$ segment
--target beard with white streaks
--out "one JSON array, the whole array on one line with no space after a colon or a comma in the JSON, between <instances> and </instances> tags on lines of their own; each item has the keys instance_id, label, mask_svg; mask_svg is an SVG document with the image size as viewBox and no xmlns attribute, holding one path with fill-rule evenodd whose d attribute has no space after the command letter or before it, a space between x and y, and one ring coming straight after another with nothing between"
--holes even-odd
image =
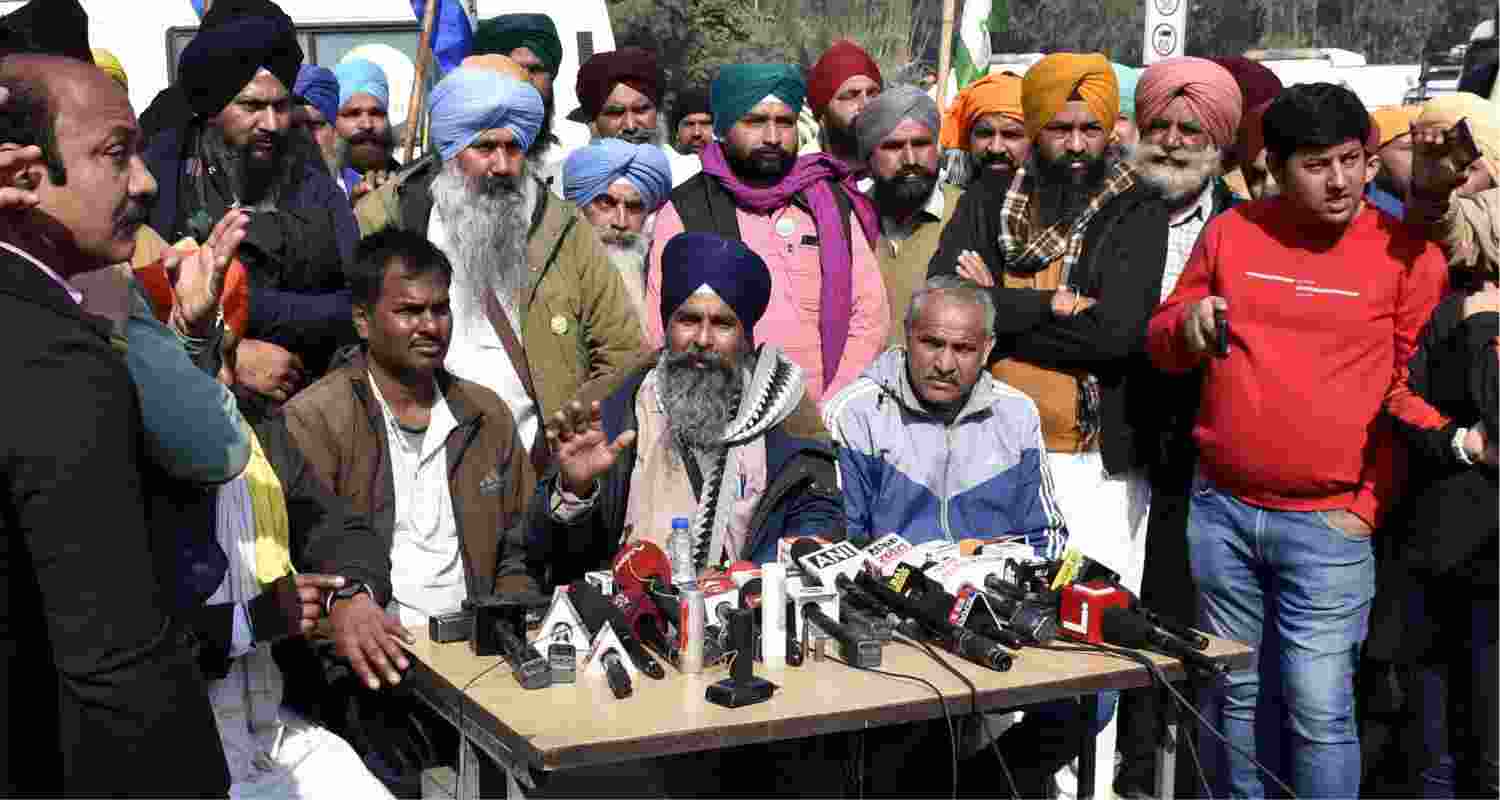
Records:
<instances>
[{"instance_id":1,"label":"beard with white streaks","mask_svg":"<svg viewBox=\"0 0 1500 800\"><path fill-rule=\"evenodd\" d=\"M1136 147L1131 161L1141 179L1158 190L1171 210L1181 210L1197 199L1209 182L1223 173L1222 151L1210 144L1199 148L1180 147L1169 150L1143 139Z\"/></svg>"},{"instance_id":2,"label":"beard with white streaks","mask_svg":"<svg viewBox=\"0 0 1500 800\"><path fill-rule=\"evenodd\" d=\"M528 286L527 241L532 206L535 201L533 184L523 175L519 177L487 176L469 177L460 172L456 158L446 163L432 185L433 201L448 237L447 254L454 265L453 292L455 303L468 303L474 316L483 318L485 292L494 292L512 316L517 293ZM512 324L519 325L521 321L512 319Z\"/></svg>"}]
</instances>

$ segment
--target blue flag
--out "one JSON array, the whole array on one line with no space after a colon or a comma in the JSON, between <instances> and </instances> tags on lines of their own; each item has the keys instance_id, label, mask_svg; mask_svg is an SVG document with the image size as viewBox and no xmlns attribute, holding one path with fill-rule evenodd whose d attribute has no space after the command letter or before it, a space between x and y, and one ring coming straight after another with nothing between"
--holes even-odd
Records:
<instances>
[{"instance_id":1,"label":"blue flag","mask_svg":"<svg viewBox=\"0 0 1500 800\"><path fill-rule=\"evenodd\" d=\"M431 42L431 49L441 72L445 73L458 66L463 59L472 53L472 29L468 16L461 6L459 0L437 0ZM419 24L423 21L427 0L411 0L414 13Z\"/></svg>"},{"instance_id":2,"label":"blue flag","mask_svg":"<svg viewBox=\"0 0 1500 800\"><path fill-rule=\"evenodd\" d=\"M192 6L197 16L201 19L204 13L204 0L190 0Z\"/></svg>"}]
</instances>

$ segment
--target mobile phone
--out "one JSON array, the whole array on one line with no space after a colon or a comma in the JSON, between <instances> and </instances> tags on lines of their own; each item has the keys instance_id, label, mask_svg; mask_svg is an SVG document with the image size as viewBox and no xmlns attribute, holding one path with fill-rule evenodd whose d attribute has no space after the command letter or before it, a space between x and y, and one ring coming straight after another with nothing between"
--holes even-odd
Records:
<instances>
[{"instance_id":1,"label":"mobile phone","mask_svg":"<svg viewBox=\"0 0 1500 800\"><path fill-rule=\"evenodd\" d=\"M1222 312L1216 310L1215 317L1215 332L1216 336L1215 349L1215 355L1219 358L1224 358L1228 356L1229 351L1228 323L1227 316Z\"/></svg>"},{"instance_id":2,"label":"mobile phone","mask_svg":"<svg viewBox=\"0 0 1500 800\"><path fill-rule=\"evenodd\" d=\"M1459 120L1448 132L1448 138L1456 169L1461 172L1466 169L1482 156L1472 136L1471 130L1466 118Z\"/></svg>"}]
</instances>

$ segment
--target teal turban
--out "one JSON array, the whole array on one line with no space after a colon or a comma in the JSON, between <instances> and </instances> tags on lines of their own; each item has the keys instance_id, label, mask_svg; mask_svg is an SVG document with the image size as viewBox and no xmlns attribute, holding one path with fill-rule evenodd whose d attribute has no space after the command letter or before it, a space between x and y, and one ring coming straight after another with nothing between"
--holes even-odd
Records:
<instances>
[{"instance_id":1,"label":"teal turban","mask_svg":"<svg viewBox=\"0 0 1500 800\"><path fill-rule=\"evenodd\" d=\"M496 54L509 56L512 51L524 47L536 55L554 76L558 73L563 55L563 48L554 22L547 14L531 13L517 13L503 15L480 21L475 30L472 43L474 55Z\"/></svg>"},{"instance_id":2,"label":"teal turban","mask_svg":"<svg viewBox=\"0 0 1500 800\"><path fill-rule=\"evenodd\" d=\"M710 102L713 114L715 132L722 139L738 120L768 96L775 96L799 113L806 93L806 83L799 68L790 64L733 64L723 66L711 85Z\"/></svg>"},{"instance_id":3,"label":"teal turban","mask_svg":"<svg viewBox=\"0 0 1500 800\"><path fill-rule=\"evenodd\" d=\"M1134 121L1136 116L1136 105L1135 96L1137 85L1144 70L1116 63L1111 62L1111 66L1115 74L1118 86L1119 98L1119 114Z\"/></svg>"}]
</instances>

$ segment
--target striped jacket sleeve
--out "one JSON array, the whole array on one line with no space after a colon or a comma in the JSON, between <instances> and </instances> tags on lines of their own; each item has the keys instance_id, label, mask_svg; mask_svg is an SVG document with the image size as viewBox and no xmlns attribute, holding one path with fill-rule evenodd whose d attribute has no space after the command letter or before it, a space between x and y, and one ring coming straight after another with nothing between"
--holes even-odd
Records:
<instances>
[{"instance_id":1,"label":"striped jacket sleeve","mask_svg":"<svg viewBox=\"0 0 1500 800\"><path fill-rule=\"evenodd\" d=\"M849 413L851 396L856 394L858 382L838 394L826 404L824 411L824 424L832 436L838 455L839 477L844 498L847 538L861 547L874 537L874 501L878 494L875 482L876 477L869 469L874 463L867 454L873 451L869 427L857 415Z\"/></svg>"}]
</instances>

